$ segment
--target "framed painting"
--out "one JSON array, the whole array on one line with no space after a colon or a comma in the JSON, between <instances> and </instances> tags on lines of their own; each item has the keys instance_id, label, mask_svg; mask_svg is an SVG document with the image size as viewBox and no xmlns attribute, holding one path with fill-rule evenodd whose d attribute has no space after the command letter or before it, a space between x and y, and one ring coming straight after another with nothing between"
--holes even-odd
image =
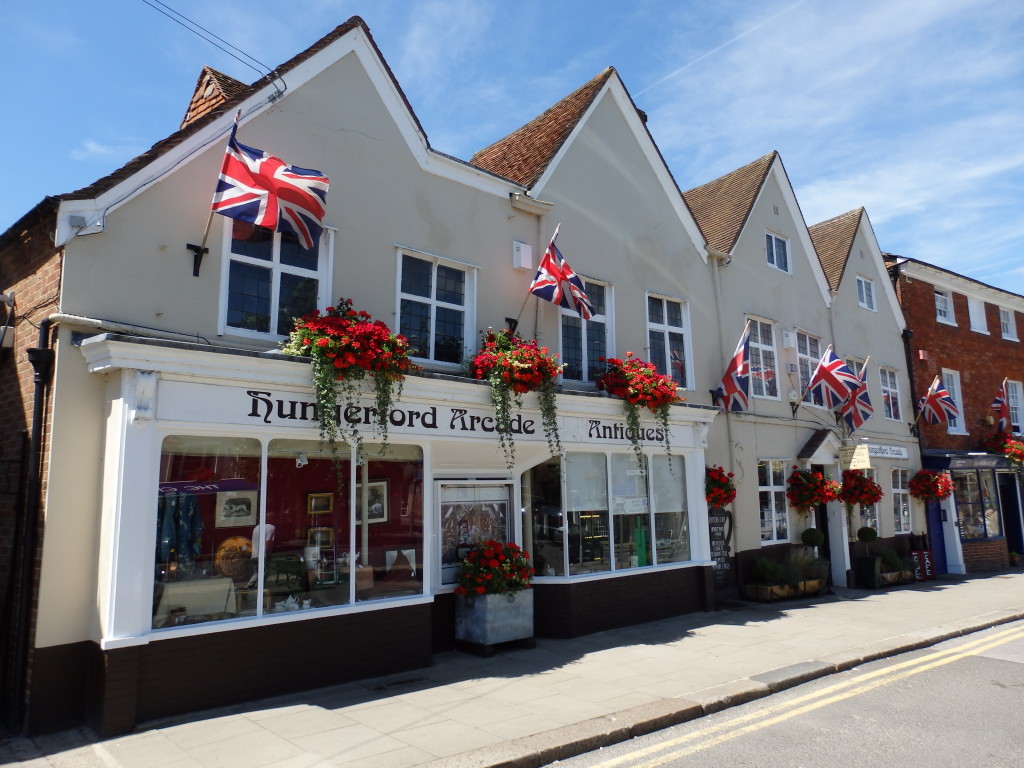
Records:
<instances>
[{"instance_id":1,"label":"framed painting","mask_svg":"<svg viewBox=\"0 0 1024 768\"><path fill-rule=\"evenodd\" d=\"M216 496L215 519L215 527L219 528L232 527L254 526L258 521L258 490L236 491L218 492Z\"/></svg>"},{"instance_id":2,"label":"framed painting","mask_svg":"<svg viewBox=\"0 0 1024 768\"><path fill-rule=\"evenodd\" d=\"M329 514L333 512L333 507L334 495L331 493L309 493L307 496L307 512L311 515Z\"/></svg>"},{"instance_id":3,"label":"framed painting","mask_svg":"<svg viewBox=\"0 0 1024 768\"><path fill-rule=\"evenodd\" d=\"M371 481L367 484L368 492L368 511L365 515L366 522L370 524L385 523L389 520L389 484L387 480ZM356 487L357 523L361 523L364 518L362 484Z\"/></svg>"}]
</instances>

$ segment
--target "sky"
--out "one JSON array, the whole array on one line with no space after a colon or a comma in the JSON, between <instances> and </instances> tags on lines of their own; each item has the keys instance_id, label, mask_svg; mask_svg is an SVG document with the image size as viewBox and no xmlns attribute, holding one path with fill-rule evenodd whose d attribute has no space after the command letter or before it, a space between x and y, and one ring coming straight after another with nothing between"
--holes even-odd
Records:
<instances>
[{"instance_id":1,"label":"sky","mask_svg":"<svg viewBox=\"0 0 1024 768\"><path fill-rule=\"evenodd\" d=\"M681 190L699 186L771 152L779 151L808 226L863 205L883 251L919 259L1024 296L1024 3L1019 0L530 0L288 0L111 0L85 4L78 0L3 3L0 9L0 57L10 88L0 138L8 158L0 193L0 233L47 196L71 192L103 177L178 129L203 64L250 84L265 72L226 54L169 17L171 8L273 69L354 15L362 16L436 150L467 160L475 151L508 134L610 66L615 67L637 106L648 114L649 129Z\"/></svg>"}]
</instances>

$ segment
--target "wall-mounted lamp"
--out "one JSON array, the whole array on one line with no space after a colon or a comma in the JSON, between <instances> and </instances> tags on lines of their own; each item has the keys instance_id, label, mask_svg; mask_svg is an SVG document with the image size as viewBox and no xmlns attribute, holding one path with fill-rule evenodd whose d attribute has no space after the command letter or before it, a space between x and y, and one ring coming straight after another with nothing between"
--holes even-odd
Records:
<instances>
[{"instance_id":1,"label":"wall-mounted lamp","mask_svg":"<svg viewBox=\"0 0 1024 768\"><path fill-rule=\"evenodd\" d=\"M297 456L295 462L297 468L302 468L308 464L308 458L305 453L301 452Z\"/></svg>"}]
</instances>

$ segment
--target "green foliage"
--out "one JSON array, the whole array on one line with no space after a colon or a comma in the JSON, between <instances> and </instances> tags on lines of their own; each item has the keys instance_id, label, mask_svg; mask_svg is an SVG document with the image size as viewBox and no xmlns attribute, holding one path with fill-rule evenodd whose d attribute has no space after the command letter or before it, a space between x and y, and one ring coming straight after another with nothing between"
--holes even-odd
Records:
<instances>
[{"instance_id":1,"label":"green foliage","mask_svg":"<svg viewBox=\"0 0 1024 768\"><path fill-rule=\"evenodd\" d=\"M817 528L806 528L801 535L801 540L803 544L809 547L819 547L824 544L824 532Z\"/></svg>"}]
</instances>

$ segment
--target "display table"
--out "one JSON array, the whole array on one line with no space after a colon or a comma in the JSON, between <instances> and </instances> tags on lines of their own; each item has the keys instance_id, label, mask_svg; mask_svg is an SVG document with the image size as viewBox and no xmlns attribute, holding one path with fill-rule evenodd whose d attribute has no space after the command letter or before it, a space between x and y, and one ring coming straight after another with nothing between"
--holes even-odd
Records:
<instances>
[{"instance_id":1,"label":"display table","mask_svg":"<svg viewBox=\"0 0 1024 768\"><path fill-rule=\"evenodd\" d=\"M188 617L207 617L207 621L217 614L236 614L236 604L234 583L229 577L216 578L162 583L162 593L153 617L153 627L165 627L172 611L183 617L182 623L189 623ZM184 609L183 613L174 609Z\"/></svg>"}]
</instances>

